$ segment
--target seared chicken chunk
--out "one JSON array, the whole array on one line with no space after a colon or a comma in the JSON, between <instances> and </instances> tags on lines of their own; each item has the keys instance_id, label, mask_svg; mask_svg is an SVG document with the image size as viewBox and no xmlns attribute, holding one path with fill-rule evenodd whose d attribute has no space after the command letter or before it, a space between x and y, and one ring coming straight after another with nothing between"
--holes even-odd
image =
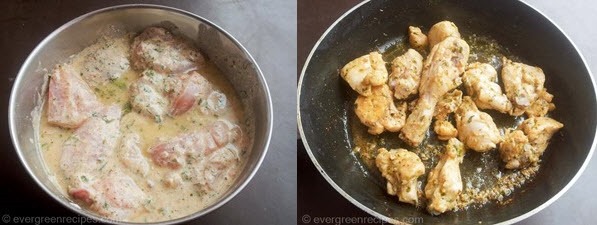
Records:
<instances>
[{"instance_id":1,"label":"seared chicken chunk","mask_svg":"<svg viewBox=\"0 0 597 225\"><path fill-rule=\"evenodd\" d=\"M433 170L429 173L427 183L425 187L425 195L429 202L427 208L427 209L431 214L436 215L446 212L455 208L457 202L456 201L463 188L459 166L463 159L465 152L464 145L455 138L451 138L448 142L442 155L438 163Z\"/></svg>"},{"instance_id":2,"label":"seared chicken chunk","mask_svg":"<svg viewBox=\"0 0 597 225\"><path fill-rule=\"evenodd\" d=\"M563 128L563 124L551 118L545 117L535 117L525 120L519 127L527 136L532 146L536 148L536 151L539 156L543 154L549 143L549 139L559 130Z\"/></svg>"},{"instance_id":3,"label":"seared chicken chunk","mask_svg":"<svg viewBox=\"0 0 597 225\"><path fill-rule=\"evenodd\" d=\"M175 36L166 29L157 27L149 27L135 38L131 47L131 59L133 67L138 70L150 69L164 73L181 73L196 69L206 62L204 58L191 43L179 37Z\"/></svg>"},{"instance_id":4,"label":"seared chicken chunk","mask_svg":"<svg viewBox=\"0 0 597 225\"><path fill-rule=\"evenodd\" d=\"M423 51L427 48L428 44L428 39L426 35L422 33L421 29L419 27L409 26L408 31L409 29L409 42L412 48L414 48L418 50L419 51Z\"/></svg>"},{"instance_id":5,"label":"seared chicken chunk","mask_svg":"<svg viewBox=\"0 0 597 225\"><path fill-rule=\"evenodd\" d=\"M551 103L554 96L547 92L547 91L544 87L544 90L540 92L537 100L531 104L532 105L525 110L526 114L530 117L541 117L545 116L548 112L553 110L556 109L555 104Z\"/></svg>"},{"instance_id":6,"label":"seared chicken chunk","mask_svg":"<svg viewBox=\"0 0 597 225\"><path fill-rule=\"evenodd\" d=\"M408 117L406 123L402 129L400 137L412 146L416 146L420 144L424 138L426 132L430 126L437 102L448 92L461 84L460 75L463 73L468 61L469 51L469 45L464 41L455 37L448 37L445 40L434 46L425 62L421 78L421 83L419 87L419 99L413 111Z\"/></svg>"},{"instance_id":7,"label":"seared chicken chunk","mask_svg":"<svg viewBox=\"0 0 597 225\"><path fill-rule=\"evenodd\" d=\"M392 62L392 72L389 76L388 83L390 87L394 92L394 97L400 100L405 99L411 95L416 94L418 90L423 63L423 57L416 51L410 48L406 53L402 55L395 58Z\"/></svg>"},{"instance_id":8,"label":"seared chicken chunk","mask_svg":"<svg viewBox=\"0 0 597 225\"><path fill-rule=\"evenodd\" d=\"M447 140L457 137L458 132L452 123L448 120L449 114L454 112L458 108L462 101L462 95L463 93L459 90L455 90L451 92L446 94L445 94L441 100L437 104L434 115L435 119L434 130L437 135L438 139L443 140Z\"/></svg>"},{"instance_id":9,"label":"seared chicken chunk","mask_svg":"<svg viewBox=\"0 0 597 225\"><path fill-rule=\"evenodd\" d=\"M501 74L504 85L506 95L513 105L511 115L518 116L522 115L539 97L539 95L544 89L545 76L541 68L531 66L521 63L513 62L507 58L503 58L503 66Z\"/></svg>"},{"instance_id":10,"label":"seared chicken chunk","mask_svg":"<svg viewBox=\"0 0 597 225\"><path fill-rule=\"evenodd\" d=\"M372 87L381 85L386 83L388 79L388 73L383 59L381 54L377 52L371 52L352 61L347 64L341 69L340 74L343 79L347 81L351 88L359 93L360 95L367 96L371 95L371 91Z\"/></svg>"},{"instance_id":11,"label":"seared chicken chunk","mask_svg":"<svg viewBox=\"0 0 597 225\"><path fill-rule=\"evenodd\" d=\"M425 170L424 165L418 156L414 153L404 149L393 149L389 151L384 148L379 148L376 160L376 164L382 175L387 181L387 193L391 195L397 195L401 202L409 203L414 205L418 205L417 182L418 177L424 174Z\"/></svg>"},{"instance_id":12,"label":"seared chicken chunk","mask_svg":"<svg viewBox=\"0 0 597 225\"><path fill-rule=\"evenodd\" d=\"M564 126L560 123L553 119L545 117L534 117L526 120L519 126L517 130L509 132L504 138L504 140L500 145L499 151L503 162L506 163L505 167L509 169L518 169L523 168L538 162L540 157L548 146L549 140L557 131Z\"/></svg>"},{"instance_id":13,"label":"seared chicken chunk","mask_svg":"<svg viewBox=\"0 0 597 225\"><path fill-rule=\"evenodd\" d=\"M500 133L496 125L490 115L481 111L479 111L475 104L469 96L465 96L462 101L462 103L456 111L456 120L458 132L458 137L467 147L479 152L485 152L495 148L497 144L501 141Z\"/></svg>"},{"instance_id":14,"label":"seared chicken chunk","mask_svg":"<svg viewBox=\"0 0 597 225\"><path fill-rule=\"evenodd\" d=\"M355 113L363 124L369 127L368 132L372 134L379 134L385 131L396 132L400 130L404 124L406 117L406 103L402 103L397 106L394 103L391 91L387 85L372 87L370 96L358 96L355 103Z\"/></svg>"},{"instance_id":15,"label":"seared chicken chunk","mask_svg":"<svg viewBox=\"0 0 597 225\"><path fill-rule=\"evenodd\" d=\"M100 86L110 81L118 78L129 69L129 43L130 39L128 37L124 37L115 39L104 40L90 47L89 52L84 58L83 67L80 74L86 80L88 84L94 87Z\"/></svg>"},{"instance_id":16,"label":"seared chicken chunk","mask_svg":"<svg viewBox=\"0 0 597 225\"><path fill-rule=\"evenodd\" d=\"M493 109L503 113L509 113L512 109L512 104L508 99L506 95L502 93L501 87L496 83L497 79L497 72L490 64L482 63L474 63L469 65L463 76L463 82L468 94L473 98L478 108L483 109Z\"/></svg>"},{"instance_id":17,"label":"seared chicken chunk","mask_svg":"<svg viewBox=\"0 0 597 225\"><path fill-rule=\"evenodd\" d=\"M101 104L91 89L83 79L68 65L58 65L53 71L50 77L48 96L47 117L49 123L66 128L76 128L91 116Z\"/></svg>"},{"instance_id":18,"label":"seared chicken chunk","mask_svg":"<svg viewBox=\"0 0 597 225\"><path fill-rule=\"evenodd\" d=\"M433 25L430 29L427 37L429 42L429 46L431 50L436 44L437 44L444 40L448 37L453 37L460 38L460 34L457 27L453 22L447 21L442 21Z\"/></svg>"}]
</instances>

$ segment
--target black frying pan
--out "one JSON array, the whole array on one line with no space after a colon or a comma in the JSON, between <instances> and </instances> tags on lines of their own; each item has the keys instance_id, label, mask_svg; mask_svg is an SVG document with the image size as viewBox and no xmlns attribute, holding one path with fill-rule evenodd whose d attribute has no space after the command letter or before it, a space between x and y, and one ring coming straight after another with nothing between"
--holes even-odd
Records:
<instances>
[{"instance_id":1,"label":"black frying pan","mask_svg":"<svg viewBox=\"0 0 597 225\"><path fill-rule=\"evenodd\" d=\"M564 193L580 175L592 155L595 141L597 108L594 84L589 71L582 57L570 40L551 22L539 12L522 2L497 0L484 1L468 0L445 1L435 0L423 1L419 0L391 1L377 0L361 4L348 12L329 28L312 51L303 70L299 83L298 123L302 140L314 164L330 184L349 201L370 214L391 222L405 221L405 218L421 218L426 223L452 224L511 223L524 219L546 207ZM555 95L554 102L558 108L550 115L566 125L554 138L542 158L542 167L533 181L528 183L510 195L511 201L507 204L490 203L482 207L432 216L423 209L417 209L409 205L398 202L396 196L388 196L385 192L385 182L377 173L364 173L358 162L359 158L351 153L353 146L350 125L354 113L353 106L355 95L338 74L338 70L348 62L355 58L377 49L397 37L404 36L409 25L423 26L427 29L433 24L443 20L454 21L463 35L472 33L491 36L525 62L529 62L542 68L547 76L546 88Z\"/></svg>"}]
</instances>

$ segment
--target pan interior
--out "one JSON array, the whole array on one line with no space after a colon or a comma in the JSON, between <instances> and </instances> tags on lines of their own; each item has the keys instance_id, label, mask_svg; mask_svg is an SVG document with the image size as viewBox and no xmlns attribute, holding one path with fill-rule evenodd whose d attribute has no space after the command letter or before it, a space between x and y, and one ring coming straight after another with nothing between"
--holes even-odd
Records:
<instances>
[{"instance_id":1,"label":"pan interior","mask_svg":"<svg viewBox=\"0 0 597 225\"><path fill-rule=\"evenodd\" d=\"M360 207L368 209L375 215L401 221L405 218L420 217L427 223L497 223L515 218L543 205L562 190L578 172L590 153L595 134L595 118L596 114L595 93L590 75L580 55L563 33L543 16L523 3L515 1L487 1L479 2L471 0L449 1L374 1L364 4L350 13L330 29L313 52L303 74L299 99L300 124L307 150L311 153L313 161L321 167L320 171ZM358 156L351 150L355 147L351 122L355 119L352 111L355 95L338 74L338 70L350 60L375 50L386 51L390 43L394 43L404 37L409 25L420 26L426 30L433 24L443 20L449 20L455 23L464 36L476 35L491 37L523 62L541 67L546 75L546 87L555 96L554 103L558 108L550 115L566 125L552 140L542 159L541 168L535 179L511 194L509 204L490 203L481 207L472 207L467 210L432 216L423 209L416 209L410 205L399 203L396 197L386 195L384 182L379 175L363 166Z\"/></svg>"}]
</instances>

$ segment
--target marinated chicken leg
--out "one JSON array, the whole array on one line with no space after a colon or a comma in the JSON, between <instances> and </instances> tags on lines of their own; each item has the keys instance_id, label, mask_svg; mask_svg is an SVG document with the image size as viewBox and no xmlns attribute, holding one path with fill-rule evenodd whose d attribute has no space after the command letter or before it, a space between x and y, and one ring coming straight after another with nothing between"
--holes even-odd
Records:
<instances>
[{"instance_id":1,"label":"marinated chicken leg","mask_svg":"<svg viewBox=\"0 0 597 225\"><path fill-rule=\"evenodd\" d=\"M442 21L433 25L430 29L427 37L429 42L429 46L431 50L436 44L437 44L444 40L448 37L451 37L460 38L460 34L457 27L453 22L447 21Z\"/></svg>"},{"instance_id":2,"label":"marinated chicken leg","mask_svg":"<svg viewBox=\"0 0 597 225\"><path fill-rule=\"evenodd\" d=\"M448 142L442 155L438 163L433 170L429 173L427 183L425 187L425 195L429 202L427 208L427 209L431 214L436 215L446 212L455 208L457 199L463 188L459 166L463 159L465 152L464 145L455 138L451 138Z\"/></svg>"},{"instance_id":3,"label":"marinated chicken leg","mask_svg":"<svg viewBox=\"0 0 597 225\"><path fill-rule=\"evenodd\" d=\"M437 104L434 115L435 119L434 130L437 135L438 139L443 140L448 140L457 137L458 132L452 123L448 120L449 114L455 112L460 105L462 101L462 97L463 93L459 90L455 90L451 92L446 94L445 94L441 100Z\"/></svg>"},{"instance_id":4,"label":"marinated chicken leg","mask_svg":"<svg viewBox=\"0 0 597 225\"><path fill-rule=\"evenodd\" d=\"M416 51L412 49L408 49L406 53L402 55L395 58L392 62L392 72L389 76L388 83L390 87L394 92L394 97L400 100L405 99L411 95L417 94L419 86L420 79L423 62L423 57Z\"/></svg>"},{"instance_id":5,"label":"marinated chicken leg","mask_svg":"<svg viewBox=\"0 0 597 225\"><path fill-rule=\"evenodd\" d=\"M359 93L360 95L367 96L371 95L371 91L372 87L381 85L386 83L388 79L388 74L382 55L377 52L371 52L352 61L347 64L341 69L340 74L343 79L347 81L351 88Z\"/></svg>"},{"instance_id":6,"label":"marinated chicken leg","mask_svg":"<svg viewBox=\"0 0 597 225\"><path fill-rule=\"evenodd\" d=\"M545 117L534 117L526 120L519 126L517 130L509 132L505 137L499 148L501 158L506 164L505 168L512 169L518 169L523 168L538 162L540 157L548 146L549 140L557 131L564 126L560 123L553 119Z\"/></svg>"},{"instance_id":7,"label":"marinated chicken leg","mask_svg":"<svg viewBox=\"0 0 597 225\"><path fill-rule=\"evenodd\" d=\"M501 87L496 83L497 79L497 72L490 64L482 63L474 63L469 65L463 76L463 82L468 94L472 97L478 108L483 109L493 109L503 113L509 113L512 109L512 104L508 99L506 95L502 93Z\"/></svg>"},{"instance_id":8,"label":"marinated chicken leg","mask_svg":"<svg viewBox=\"0 0 597 225\"><path fill-rule=\"evenodd\" d=\"M542 69L521 63L513 62L507 58L503 58L503 66L501 74L506 95L513 105L511 115L518 116L522 115L539 97L539 95L544 89L545 76Z\"/></svg>"},{"instance_id":9,"label":"marinated chicken leg","mask_svg":"<svg viewBox=\"0 0 597 225\"><path fill-rule=\"evenodd\" d=\"M355 113L363 124L369 127L368 132L372 134L379 134L385 131L396 132L400 130L404 124L406 117L406 104L404 102L397 106L394 103L391 91L387 85L372 87L370 96L365 96L359 95L355 103Z\"/></svg>"},{"instance_id":10,"label":"marinated chicken leg","mask_svg":"<svg viewBox=\"0 0 597 225\"><path fill-rule=\"evenodd\" d=\"M426 132L430 126L437 102L449 91L457 87L461 83L460 76L463 73L467 63L469 54L469 45L464 41L455 37L449 37L435 46L434 46L425 62L421 78L421 83L419 89L419 99L413 111L408 117L406 122L402 129L400 137L412 146L416 146L420 144L424 138Z\"/></svg>"},{"instance_id":11,"label":"marinated chicken leg","mask_svg":"<svg viewBox=\"0 0 597 225\"><path fill-rule=\"evenodd\" d=\"M412 48L416 49L419 51L423 51L427 48L428 44L428 39L426 35L422 33L421 29L419 27L409 26L408 31L409 29L409 42Z\"/></svg>"},{"instance_id":12,"label":"marinated chicken leg","mask_svg":"<svg viewBox=\"0 0 597 225\"><path fill-rule=\"evenodd\" d=\"M92 114L101 104L91 89L87 84L71 66L67 65L58 65L53 71L50 78L48 93L48 100L47 117L49 123L66 128L76 128L89 118Z\"/></svg>"},{"instance_id":13,"label":"marinated chicken leg","mask_svg":"<svg viewBox=\"0 0 597 225\"><path fill-rule=\"evenodd\" d=\"M496 125L490 115L481 111L479 111L475 104L469 96L464 96L462 102L462 103L456 111L456 119L459 139L468 147L478 152L485 152L495 148L497 144L501 141L500 133Z\"/></svg>"},{"instance_id":14,"label":"marinated chicken leg","mask_svg":"<svg viewBox=\"0 0 597 225\"><path fill-rule=\"evenodd\" d=\"M404 149L391 150L389 151L384 148L379 148L376 160L376 164L382 175L387 181L387 193L390 195L397 195L401 202L409 203L414 205L418 205L417 182L418 177L424 174L425 170L424 165L418 156L414 153Z\"/></svg>"}]
</instances>

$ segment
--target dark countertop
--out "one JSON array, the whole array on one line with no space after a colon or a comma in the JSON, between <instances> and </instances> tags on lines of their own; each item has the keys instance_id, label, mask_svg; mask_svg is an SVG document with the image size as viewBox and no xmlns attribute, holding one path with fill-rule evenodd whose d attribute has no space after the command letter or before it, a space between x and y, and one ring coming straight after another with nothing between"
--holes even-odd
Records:
<instances>
[{"instance_id":1,"label":"dark countertop","mask_svg":"<svg viewBox=\"0 0 597 225\"><path fill-rule=\"evenodd\" d=\"M293 107L296 101L294 74L296 67L296 9L294 1L263 0L178 1L36 1L0 1L0 48L3 52L0 56L0 77L3 81L0 103L6 109L1 111L0 118L7 118L9 97L13 81L22 63L35 46L48 34L65 23L85 13L108 6L130 3L150 3L167 5L189 11L208 19L225 29L244 45L256 60L264 73L270 88L274 110L274 130L268 153L260 169L250 183L232 200L217 210L192 222L198 224L283 224L294 223L297 211L296 204L296 154L294 144L296 136L296 113ZM7 119L1 119L0 124L3 128L1 133L0 168L0 215L28 217L54 217L63 216L74 217L78 215L65 208L45 194L28 175L19 160L10 139Z\"/></svg>"},{"instance_id":2,"label":"dark countertop","mask_svg":"<svg viewBox=\"0 0 597 225\"><path fill-rule=\"evenodd\" d=\"M302 144L299 139L297 144L298 176L298 218L299 224L304 216L308 215L310 219L317 217L334 217L369 218L369 215L352 204L333 189L313 165ZM554 1L526 0L529 4L541 11L555 22L572 40L584 56L590 68L593 72L597 71L597 47L593 40L597 35L597 29L591 29L597 21L594 14L597 9L597 3L588 0L570 1ZM519 224L593 224L594 218L592 213L597 206L597 200L593 197L593 193L597 188L597 180L591 176L597 172L597 157L593 157L583 174L569 190L555 202L538 213L518 223ZM356 0L328 1L305 0L298 3L298 54L299 74L305 61L313 46L327 28L341 15L360 1ZM380 222L377 220L371 220L373 224Z\"/></svg>"}]
</instances>

